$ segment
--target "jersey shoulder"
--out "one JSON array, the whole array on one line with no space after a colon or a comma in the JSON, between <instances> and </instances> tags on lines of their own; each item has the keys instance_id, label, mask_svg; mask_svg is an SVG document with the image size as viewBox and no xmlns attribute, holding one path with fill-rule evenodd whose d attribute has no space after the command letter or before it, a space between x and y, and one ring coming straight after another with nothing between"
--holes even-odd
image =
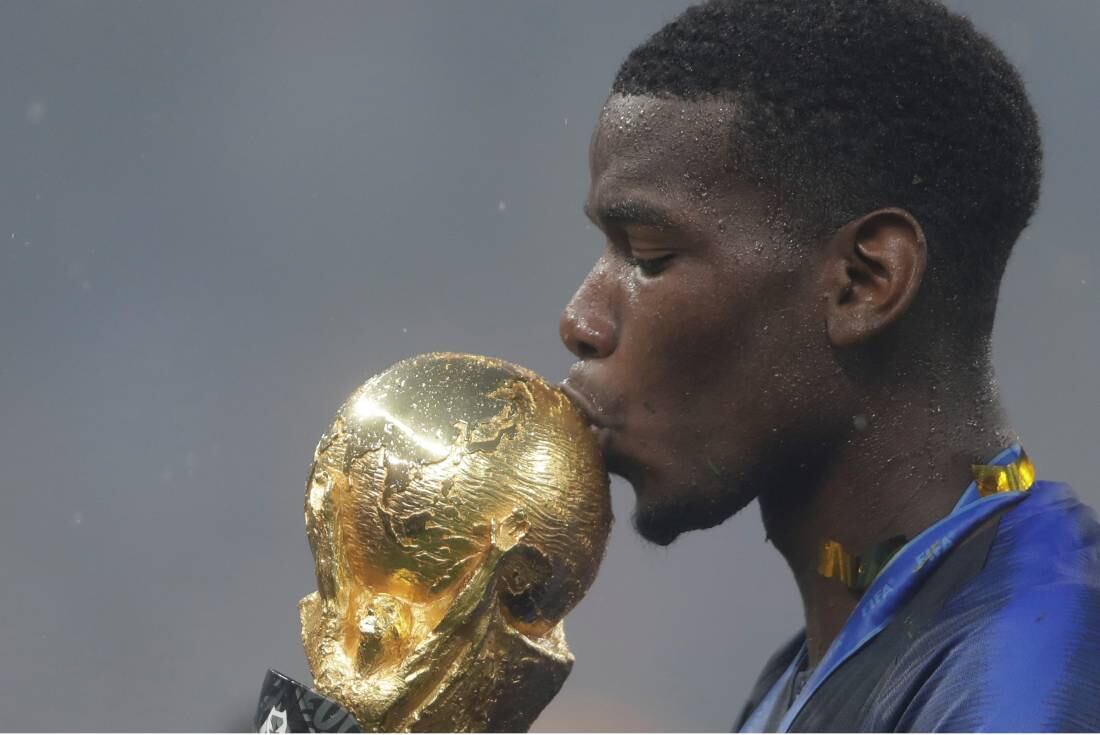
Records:
<instances>
[{"instance_id":1,"label":"jersey shoulder","mask_svg":"<svg viewBox=\"0 0 1100 735\"><path fill-rule=\"evenodd\" d=\"M1036 482L1033 495L1003 516L983 569L946 602L939 620L924 636L923 655L913 655L898 665L920 666L919 683L896 724L900 729L920 731L1100 731L1100 632L1100 527L1091 509L1080 503L1066 485Z\"/></svg>"}]
</instances>

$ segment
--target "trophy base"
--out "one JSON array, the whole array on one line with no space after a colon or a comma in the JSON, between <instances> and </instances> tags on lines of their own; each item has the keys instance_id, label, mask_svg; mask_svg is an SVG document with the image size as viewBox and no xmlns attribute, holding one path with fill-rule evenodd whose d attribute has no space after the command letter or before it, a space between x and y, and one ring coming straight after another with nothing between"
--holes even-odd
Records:
<instances>
[{"instance_id":1,"label":"trophy base","mask_svg":"<svg viewBox=\"0 0 1100 735\"><path fill-rule=\"evenodd\" d=\"M258 733L360 733L361 729L355 719L341 705L298 682L274 670L268 670L263 682L253 725Z\"/></svg>"}]
</instances>

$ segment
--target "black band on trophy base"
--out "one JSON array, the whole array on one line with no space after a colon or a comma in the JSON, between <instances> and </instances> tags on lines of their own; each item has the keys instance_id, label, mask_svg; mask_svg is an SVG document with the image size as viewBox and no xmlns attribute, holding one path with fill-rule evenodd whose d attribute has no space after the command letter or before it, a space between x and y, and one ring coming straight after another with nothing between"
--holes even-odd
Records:
<instances>
[{"instance_id":1,"label":"black band on trophy base","mask_svg":"<svg viewBox=\"0 0 1100 735\"><path fill-rule=\"evenodd\" d=\"M268 670L264 679L253 724L258 733L357 733L361 731L357 722L341 705L298 682L274 670Z\"/></svg>"}]
</instances>

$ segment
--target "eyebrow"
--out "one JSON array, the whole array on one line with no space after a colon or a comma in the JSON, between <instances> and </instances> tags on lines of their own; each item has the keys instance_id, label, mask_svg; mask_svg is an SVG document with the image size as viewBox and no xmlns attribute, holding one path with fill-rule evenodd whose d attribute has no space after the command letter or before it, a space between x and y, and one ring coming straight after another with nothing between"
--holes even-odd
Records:
<instances>
[{"instance_id":1,"label":"eyebrow","mask_svg":"<svg viewBox=\"0 0 1100 735\"><path fill-rule=\"evenodd\" d=\"M583 208L585 216L598 225L604 226L609 225L625 226L629 225L646 226L661 228L676 227L676 222L664 210L642 201L634 200L623 200L599 206L594 209L585 201Z\"/></svg>"}]
</instances>

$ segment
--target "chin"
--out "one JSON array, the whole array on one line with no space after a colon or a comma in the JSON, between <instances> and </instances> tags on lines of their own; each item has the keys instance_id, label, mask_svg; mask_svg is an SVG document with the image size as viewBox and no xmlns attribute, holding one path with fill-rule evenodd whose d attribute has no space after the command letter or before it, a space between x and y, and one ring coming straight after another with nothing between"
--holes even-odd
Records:
<instances>
[{"instance_id":1,"label":"chin","mask_svg":"<svg viewBox=\"0 0 1100 735\"><path fill-rule=\"evenodd\" d=\"M633 525L638 534L648 541L661 546L668 546L685 532L710 528L719 525L749 504L754 497L730 491L718 492L713 495L702 495L689 489L676 490L663 497L658 498L646 493L634 484L637 500L632 519Z\"/></svg>"},{"instance_id":2,"label":"chin","mask_svg":"<svg viewBox=\"0 0 1100 735\"><path fill-rule=\"evenodd\" d=\"M684 531L691 530L673 522L669 516L638 507L632 515L632 524L636 532L645 540L660 546L668 546L678 538Z\"/></svg>"}]
</instances>

